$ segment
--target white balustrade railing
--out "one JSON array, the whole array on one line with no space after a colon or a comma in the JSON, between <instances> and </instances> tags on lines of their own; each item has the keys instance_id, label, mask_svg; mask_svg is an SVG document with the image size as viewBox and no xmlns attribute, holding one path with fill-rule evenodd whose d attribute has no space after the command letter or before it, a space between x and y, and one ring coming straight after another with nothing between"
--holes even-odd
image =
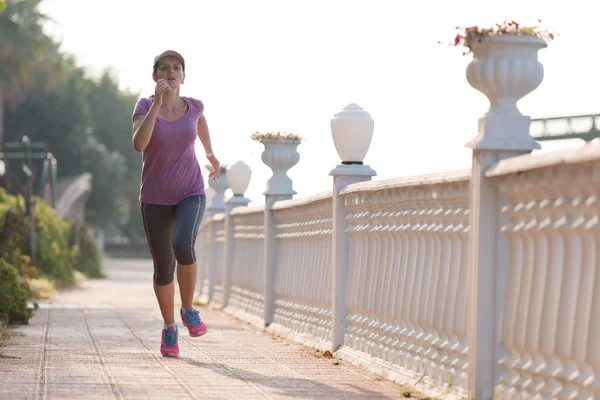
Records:
<instances>
[{"instance_id":1,"label":"white balustrade railing","mask_svg":"<svg viewBox=\"0 0 600 400\"><path fill-rule=\"evenodd\" d=\"M331 120L332 137L342 163L332 170L332 191L296 200L289 181L270 180L263 207L250 207L243 196L250 174L247 168L229 168L227 178L234 196L227 200L225 214L210 215L202 225L197 239L200 297L246 319L312 345L329 348L338 355L436 396L447 398L492 399L600 399L600 144L543 155L529 154L539 146L529 135L530 119L518 110L516 102L539 85L544 75L536 53L546 44L538 38L504 35L472 43L474 61L466 68L469 83L488 97L491 109L478 122L478 134L468 145L473 151L472 168L468 171L436 174L383 181L370 181L377 173L363 162L373 135L374 122L369 113L352 103L343 109ZM266 156L276 176L298 161L297 140L284 145L277 141L277 162Z\"/></svg>"},{"instance_id":2,"label":"white balustrade railing","mask_svg":"<svg viewBox=\"0 0 600 400\"><path fill-rule=\"evenodd\" d=\"M231 211L234 224L234 253L232 269L231 298L228 306L239 312L262 318L264 311L264 272L263 268L264 258L264 207L238 207Z\"/></svg>"},{"instance_id":3,"label":"white balustrade railing","mask_svg":"<svg viewBox=\"0 0 600 400\"><path fill-rule=\"evenodd\" d=\"M211 216L207 216L202 222L199 228L196 241L197 269L197 283L199 300L203 303L211 303L214 299L215 290L219 290L219 302L222 302L222 269L224 242L224 214L214 214Z\"/></svg>"},{"instance_id":4,"label":"white balustrade railing","mask_svg":"<svg viewBox=\"0 0 600 400\"><path fill-rule=\"evenodd\" d=\"M339 192L347 212L348 258L345 300L344 340L338 354L353 361L378 360L404 382L420 382L437 394L452 388L453 397L465 397L470 383L470 347L474 340L469 331L469 310L472 306L471 255L471 172L462 171L383 181L369 181L348 185ZM495 163L485 174L486 184L496 185L504 198L506 222L501 228L509 243L504 303L497 305L502 324L496 324L506 356L495 361L503 371L495 389L495 399L512 399L538 396L549 398L600 398L600 311L600 145L591 143L584 148L539 155L524 155ZM284 329L296 339L335 349L332 342L333 328L334 264L332 191L302 199L276 201L271 209L275 235L274 310L273 329ZM256 323L265 313L264 206L236 208L230 211L234 231L230 310ZM208 293L212 266L212 304L222 305L225 241L224 214L217 214L205 220L198 235L201 292ZM488 316L491 325L496 317Z\"/></svg>"},{"instance_id":5,"label":"white balustrade railing","mask_svg":"<svg viewBox=\"0 0 600 400\"><path fill-rule=\"evenodd\" d=\"M331 343L331 292L332 218L331 214L332 204L332 194L330 192L299 200L278 201L272 210L274 217L276 236L276 269L274 323L293 330L301 335L308 335L323 343Z\"/></svg>"},{"instance_id":6,"label":"white balustrade railing","mask_svg":"<svg viewBox=\"0 0 600 400\"><path fill-rule=\"evenodd\" d=\"M225 234L225 227L224 214L217 214L206 220L199 231L205 236L209 237L199 244L207 243L212 247L206 248L200 248L198 252L205 252L209 254L209 263L204 267L205 271L202 275L207 277L208 281L208 285L213 285L207 292L208 302L219 305L223 305L223 270L224 264Z\"/></svg>"},{"instance_id":7,"label":"white balustrade railing","mask_svg":"<svg viewBox=\"0 0 600 400\"><path fill-rule=\"evenodd\" d=\"M536 157L519 157L504 161L487 173L489 179L498 179L508 204L504 211L511 221L504 228L510 243L510 260L501 334L501 341L508 353L500 362L506 371L496 389L496 397L500 399L528 398L537 395L541 398L578 399L600 398L600 160L600 147L591 145L586 148L553 153Z\"/></svg>"},{"instance_id":8,"label":"white balustrade railing","mask_svg":"<svg viewBox=\"0 0 600 400\"><path fill-rule=\"evenodd\" d=\"M342 194L349 213L349 257L347 295L347 326L344 345L401 366L416 377L424 374L442 384L449 382L466 390L466 368L468 363L467 316L468 271L469 191L470 171L380 182L369 182L350 185Z\"/></svg>"}]
</instances>

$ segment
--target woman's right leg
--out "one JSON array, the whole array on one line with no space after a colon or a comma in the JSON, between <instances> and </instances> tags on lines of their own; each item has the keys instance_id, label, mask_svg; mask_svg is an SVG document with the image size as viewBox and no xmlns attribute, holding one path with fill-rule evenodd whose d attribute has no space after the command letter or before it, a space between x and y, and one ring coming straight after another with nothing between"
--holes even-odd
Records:
<instances>
[{"instance_id":1,"label":"woman's right leg","mask_svg":"<svg viewBox=\"0 0 600 400\"><path fill-rule=\"evenodd\" d=\"M176 263L171 239L172 235L174 219L174 206L155 205L142 203L141 208L143 220L147 238L154 264L154 273L153 280L155 293L165 325L170 325L175 322L174 313L174 274Z\"/></svg>"}]
</instances>

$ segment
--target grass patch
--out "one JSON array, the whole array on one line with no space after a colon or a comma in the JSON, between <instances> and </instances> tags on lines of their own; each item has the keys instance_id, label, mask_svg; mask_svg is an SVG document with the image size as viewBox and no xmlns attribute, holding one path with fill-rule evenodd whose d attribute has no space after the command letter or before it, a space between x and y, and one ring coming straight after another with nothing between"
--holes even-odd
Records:
<instances>
[{"instance_id":1,"label":"grass patch","mask_svg":"<svg viewBox=\"0 0 600 400\"><path fill-rule=\"evenodd\" d=\"M36 300L47 300L51 299L58 294L60 289L71 287L73 285L56 282L45 277L40 277L38 278L26 279L31 292L31 296ZM80 284L88 280L88 277L83 273L79 271L74 271L74 285Z\"/></svg>"},{"instance_id":2,"label":"grass patch","mask_svg":"<svg viewBox=\"0 0 600 400\"><path fill-rule=\"evenodd\" d=\"M54 283L46 278L42 277L37 279L28 279L27 281L31 291L33 297L36 299L48 300L54 296L58 293L56 287Z\"/></svg>"},{"instance_id":3,"label":"grass patch","mask_svg":"<svg viewBox=\"0 0 600 400\"><path fill-rule=\"evenodd\" d=\"M83 272L81 272L76 270L74 273L75 284L79 284L89 279L88 278Z\"/></svg>"},{"instance_id":4,"label":"grass patch","mask_svg":"<svg viewBox=\"0 0 600 400\"><path fill-rule=\"evenodd\" d=\"M0 329L0 346L4 346L10 337L14 336L15 334L13 331L9 330L7 326L2 325Z\"/></svg>"}]
</instances>

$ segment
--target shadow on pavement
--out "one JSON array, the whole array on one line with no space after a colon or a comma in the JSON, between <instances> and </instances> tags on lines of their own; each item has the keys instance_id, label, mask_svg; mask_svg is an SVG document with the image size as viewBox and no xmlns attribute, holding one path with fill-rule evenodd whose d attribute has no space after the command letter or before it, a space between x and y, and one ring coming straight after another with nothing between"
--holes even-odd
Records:
<instances>
[{"instance_id":1,"label":"shadow on pavement","mask_svg":"<svg viewBox=\"0 0 600 400\"><path fill-rule=\"evenodd\" d=\"M277 393L268 392L274 394L289 396L296 398L315 398L315 392L320 389L322 396L333 396L347 399L360 398L383 399L388 398L385 394L363 388L350 384L343 385L355 389L350 391L331 386L321 382L314 382L307 378L297 378L286 376L268 376L246 369L242 369L219 363L203 363L196 360L181 358L187 363L196 367L209 370L223 375L229 377L233 374L238 380L252 383L260 387L269 387L275 389L279 389ZM398 396L392 397L403 397L399 389Z\"/></svg>"}]
</instances>

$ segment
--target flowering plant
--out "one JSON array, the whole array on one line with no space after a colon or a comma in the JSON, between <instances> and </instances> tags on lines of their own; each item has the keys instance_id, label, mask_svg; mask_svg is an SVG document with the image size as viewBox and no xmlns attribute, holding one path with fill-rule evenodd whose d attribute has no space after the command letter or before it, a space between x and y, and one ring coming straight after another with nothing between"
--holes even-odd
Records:
<instances>
[{"instance_id":1,"label":"flowering plant","mask_svg":"<svg viewBox=\"0 0 600 400\"><path fill-rule=\"evenodd\" d=\"M505 20L502 24L495 24L494 26L486 28L481 28L477 26L473 26L465 28L459 27L455 28L460 32L457 33L453 42L451 45L456 46L465 46L468 50L463 54L469 54L472 50L472 45L475 41L481 43L485 37L494 36L503 36L507 35L516 36L530 36L539 38L549 42L555 39L555 34L549 31L541 25L541 20L537 20L537 24L528 26L520 24L514 21L509 22Z\"/></svg>"},{"instance_id":2,"label":"flowering plant","mask_svg":"<svg viewBox=\"0 0 600 400\"><path fill-rule=\"evenodd\" d=\"M302 140L302 138L296 134L288 133L276 132L270 133L262 133L256 132L251 135L251 139L260 142L271 139L280 140Z\"/></svg>"}]
</instances>

